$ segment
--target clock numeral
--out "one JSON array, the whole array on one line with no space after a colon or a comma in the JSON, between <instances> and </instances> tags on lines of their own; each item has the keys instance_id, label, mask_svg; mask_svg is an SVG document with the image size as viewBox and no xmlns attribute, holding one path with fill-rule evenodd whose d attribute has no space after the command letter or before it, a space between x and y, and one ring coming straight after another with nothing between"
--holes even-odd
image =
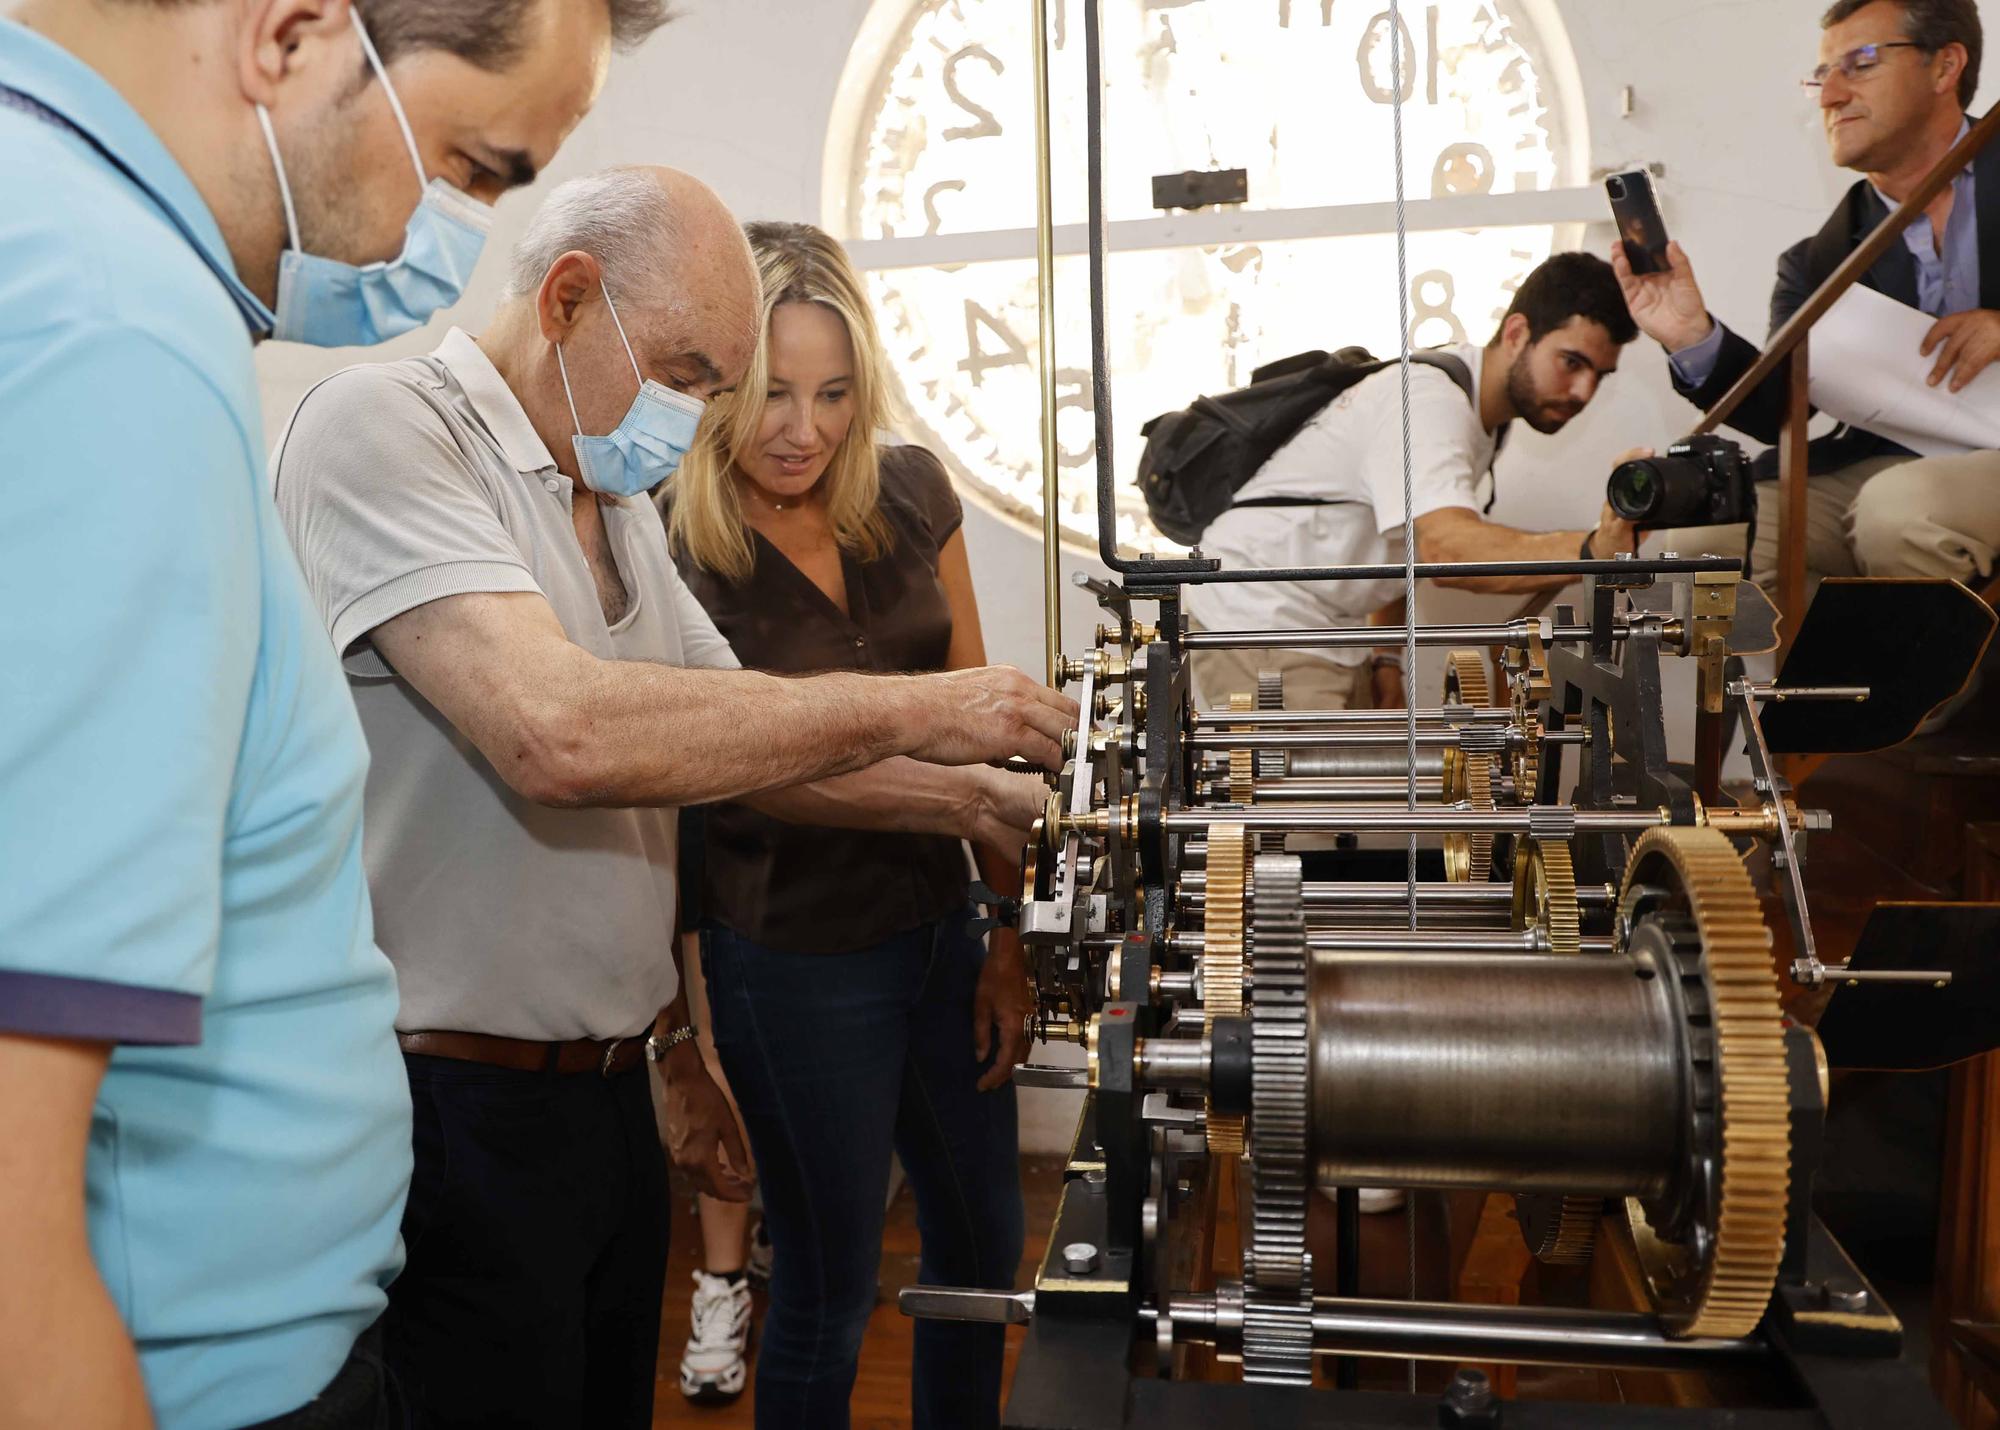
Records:
<instances>
[{"instance_id":1,"label":"clock numeral","mask_svg":"<svg viewBox=\"0 0 2000 1430\"><path fill-rule=\"evenodd\" d=\"M1510 250L1510 257L1521 265L1514 274L1502 281L1501 286L1504 301L1495 307L1491 316L1494 323L1503 323L1513 299L1531 271L1534 263L1534 253L1530 250L1515 248Z\"/></svg>"},{"instance_id":2,"label":"clock numeral","mask_svg":"<svg viewBox=\"0 0 2000 1430\"><path fill-rule=\"evenodd\" d=\"M964 301L967 356L957 364L958 369L969 374L975 386L982 386L984 375L995 368L1029 364L1028 354L1022 341L998 318L978 303L968 299ZM1002 349L997 355L984 349L981 344L981 328L999 340Z\"/></svg>"},{"instance_id":3,"label":"clock numeral","mask_svg":"<svg viewBox=\"0 0 2000 1430\"><path fill-rule=\"evenodd\" d=\"M1291 27L1294 0L1278 0L1278 23L1281 28ZM1334 0L1319 0L1320 24L1323 28L1331 25Z\"/></svg>"},{"instance_id":4,"label":"clock numeral","mask_svg":"<svg viewBox=\"0 0 2000 1430\"><path fill-rule=\"evenodd\" d=\"M959 66L969 59L976 59L990 67L996 76L1005 74L1005 64L982 45L974 44L960 49L947 58L942 73L942 85L948 97L975 120L973 124L948 128L943 131L943 137L948 141L1002 136L1003 128L991 111L968 98L959 87L957 73Z\"/></svg>"},{"instance_id":5,"label":"clock numeral","mask_svg":"<svg viewBox=\"0 0 2000 1430\"><path fill-rule=\"evenodd\" d=\"M1375 15L1364 30L1355 55L1361 89L1372 102L1385 105L1395 102L1393 58L1383 53L1386 44L1397 43L1402 49L1402 102L1409 103L1415 94L1419 58L1413 36L1400 15L1386 10ZM1425 65L1425 85L1426 103L1438 104L1438 84L1441 62L1439 39L1439 6L1427 6L1426 21L1428 59Z\"/></svg>"},{"instance_id":6,"label":"clock numeral","mask_svg":"<svg viewBox=\"0 0 2000 1430\"><path fill-rule=\"evenodd\" d=\"M1455 279L1451 273L1441 268L1421 272L1413 278L1411 285L1412 318L1408 342L1414 347L1435 345L1436 339L1420 340L1419 335L1426 323L1437 321L1447 325L1449 335L1441 341L1459 344L1467 342L1467 335L1462 322L1451 309L1456 297ZM1426 295L1429 288L1435 288L1441 296L1434 300Z\"/></svg>"},{"instance_id":7,"label":"clock numeral","mask_svg":"<svg viewBox=\"0 0 2000 1430\"><path fill-rule=\"evenodd\" d=\"M1058 414L1065 410L1078 410L1088 414L1094 412L1091 390L1092 375L1087 369L1059 368L1055 374L1058 391L1056 407ZM1095 460L1094 431L1079 450L1058 445L1058 466L1065 468L1081 468Z\"/></svg>"},{"instance_id":8,"label":"clock numeral","mask_svg":"<svg viewBox=\"0 0 2000 1430\"><path fill-rule=\"evenodd\" d=\"M922 200L926 219L925 236L933 236L939 234L941 221L936 204L937 195L942 192L962 192L967 186L964 180L944 180L931 185L926 191Z\"/></svg>"},{"instance_id":9,"label":"clock numeral","mask_svg":"<svg viewBox=\"0 0 2000 1430\"><path fill-rule=\"evenodd\" d=\"M1484 145L1471 142L1459 142L1446 147L1435 160L1431 186L1432 197L1440 197L1490 193L1493 187L1497 167L1492 154Z\"/></svg>"}]
</instances>

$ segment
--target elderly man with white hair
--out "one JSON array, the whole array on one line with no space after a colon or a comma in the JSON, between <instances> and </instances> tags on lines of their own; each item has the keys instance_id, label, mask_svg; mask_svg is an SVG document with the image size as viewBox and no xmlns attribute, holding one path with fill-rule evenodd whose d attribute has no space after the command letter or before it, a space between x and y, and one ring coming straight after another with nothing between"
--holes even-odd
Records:
<instances>
[{"instance_id":1,"label":"elderly man with white hair","mask_svg":"<svg viewBox=\"0 0 2000 1430\"><path fill-rule=\"evenodd\" d=\"M415 1105L415 1175L403 1228L410 1261L390 1292L384 1347L423 1425L649 1426L666 1249L665 1172L644 1067L660 1064L675 1158L706 1191L745 1196L747 1156L693 1043L676 964L676 806L737 799L790 819L1018 842L1041 805L1040 781L986 767L1013 755L1053 768L1074 703L1003 667L918 677L835 675L788 679L743 670L675 572L649 491L672 474L710 395L736 382L755 348L758 278L737 223L709 189L673 170L626 167L571 181L552 192L517 249L507 298L478 338L454 329L429 356L345 370L306 395L274 458L277 502L353 690L373 757L365 794L365 855L380 942L400 976L399 1031Z\"/></svg>"}]
</instances>

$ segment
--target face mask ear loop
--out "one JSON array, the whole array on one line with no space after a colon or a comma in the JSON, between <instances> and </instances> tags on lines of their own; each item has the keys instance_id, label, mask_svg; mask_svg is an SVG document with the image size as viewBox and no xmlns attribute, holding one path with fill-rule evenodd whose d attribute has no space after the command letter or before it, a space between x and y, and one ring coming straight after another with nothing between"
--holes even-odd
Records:
<instances>
[{"instance_id":1,"label":"face mask ear loop","mask_svg":"<svg viewBox=\"0 0 2000 1430\"><path fill-rule=\"evenodd\" d=\"M293 200L286 172L276 141L268 111L261 103L255 107L273 164L278 183L288 231L290 249L302 252Z\"/></svg>"},{"instance_id":2,"label":"face mask ear loop","mask_svg":"<svg viewBox=\"0 0 2000 1430\"><path fill-rule=\"evenodd\" d=\"M350 0L350 17L370 67L381 84L405 143L418 180L420 191L427 187L428 181L414 136L395 88L391 83L371 37L358 12Z\"/></svg>"},{"instance_id":3,"label":"face mask ear loop","mask_svg":"<svg viewBox=\"0 0 2000 1430\"><path fill-rule=\"evenodd\" d=\"M609 311L632 365L639 387L643 389L645 381L637 365L635 356L623 329L607 286L600 280L600 287L604 294Z\"/></svg>"},{"instance_id":4,"label":"face mask ear loop","mask_svg":"<svg viewBox=\"0 0 2000 1430\"><path fill-rule=\"evenodd\" d=\"M582 436L579 417L574 402L567 376L561 343L557 341L555 345L559 366L559 370L567 401L572 415L573 429L578 437Z\"/></svg>"}]
</instances>

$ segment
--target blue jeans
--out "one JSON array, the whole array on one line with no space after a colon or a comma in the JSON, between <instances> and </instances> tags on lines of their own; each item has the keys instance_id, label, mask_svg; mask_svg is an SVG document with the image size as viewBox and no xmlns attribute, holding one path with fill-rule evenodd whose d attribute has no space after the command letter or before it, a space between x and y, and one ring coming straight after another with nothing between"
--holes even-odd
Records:
<instances>
[{"instance_id":1,"label":"blue jeans","mask_svg":"<svg viewBox=\"0 0 2000 1430\"><path fill-rule=\"evenodd\" d=\"M972 997L985 954L981 941L967 932L970 908L856 952L835 955L786 952L763 947L717 925L705 928L702 944L715 1045L744 1119L755 1157L775 1259L754 1389L757 1430L845 1430L863 1333L876 1301L890 1153L898 1153L915 1196L922 1245L919 1278L923 1284L1012 1287L1024 1242L1014 1089L975 1090L983 1065L972 1053ZM915 1430L969 1430L998 1425L1004 1343L1002 1327L919 1321L914 1328L912 1411Z\"/></svg>"}]
</instances>

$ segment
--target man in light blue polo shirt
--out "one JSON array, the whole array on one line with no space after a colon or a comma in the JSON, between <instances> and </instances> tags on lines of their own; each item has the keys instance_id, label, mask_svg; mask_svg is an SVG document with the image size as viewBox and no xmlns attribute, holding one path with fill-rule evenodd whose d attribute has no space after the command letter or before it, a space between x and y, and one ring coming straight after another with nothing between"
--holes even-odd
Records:
<instances>
[{"instance_id":1,"label":"man in light blue polo shirt","mask_svg":"<svg viewBox=\"0 0 2000 1430\"><path fill-rule=\"evenodd\" d=\"M372 937L359 830L366 751L350 698L268 496L251 347L263 335L342 345L390 337L453 300L480 246L487 203L543 165L595 96L612 40L633 42L661 20L658 0L360 0L161 3L151 0L32 0L0 25L0 835L0 1426L386 1425L391 1401L366 1336L402 1258L397 1231L411 1160L408 1092L392 1029L397 990Z\"/></svg>"}]
</instances>

